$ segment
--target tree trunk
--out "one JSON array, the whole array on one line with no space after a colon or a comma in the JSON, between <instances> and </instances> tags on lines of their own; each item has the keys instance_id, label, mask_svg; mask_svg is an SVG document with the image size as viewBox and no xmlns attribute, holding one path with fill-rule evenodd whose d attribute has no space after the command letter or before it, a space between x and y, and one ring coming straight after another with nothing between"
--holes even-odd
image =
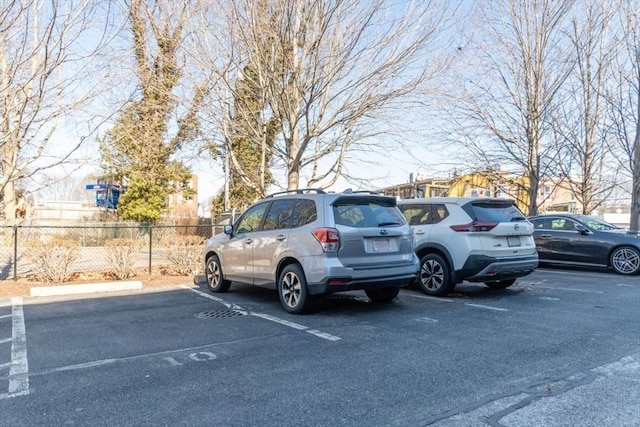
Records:
<instances>
[{"instance_id":1,"label":"tree trunk","mask_svg":"<svg viewBox=\"0 0 640 427\"><path fill-rule=\"evenodd\" d=\"M6 184L3 190L4 211L5 217L5 226L9 227L15 225L16 221L16 212L17 202L16 197L15 184L13 181L9 180Z\"/></svg>"},{"instance_id":2,"label":"tree trunk","mask_svg":"<svg viewBox=\"0 0 640 427\"><path fill-rule=\"evenodd\" d=\"M632 164L633 170L633 176L632 191L630 215L630 229L636 231L640 230L640 117L636 117L636 122L635 137L633 147L633 160ZM637 107L640 108L640 92L639 90L637 100Z\"/></svg>"},{"instance_id":3,"label":"tree trunk","mask_svg":"<svg viewBox=\"0 0 640 427\"><path fill-rule=\"evenodd\" d=\"M300 172L300 164L297 159L297 155L299 151L299 141L296 135L292 134L291 142L287 145L291 147L287 161L287 190L294 190L299 188Z\"/></svg>"}]
</instances>

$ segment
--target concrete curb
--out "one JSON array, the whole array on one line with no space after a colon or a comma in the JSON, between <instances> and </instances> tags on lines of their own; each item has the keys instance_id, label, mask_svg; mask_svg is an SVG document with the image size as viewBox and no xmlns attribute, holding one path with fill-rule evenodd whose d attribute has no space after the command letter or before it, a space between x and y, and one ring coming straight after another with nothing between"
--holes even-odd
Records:
<instances>
[{"instance_id":1,"label":"concrete curb","mask_svg":"<svg viewBox=\"0 0 640 427\"><path fill-rule=\"evenodd\" d=\"M117 282L93 283L88 284L68 285L57 286L35 287L31 287L31 296L53 296L78 294L97 293L130 290L138 290L143 288L142 281L119 281Z\"/></svg>"}]
</instances>

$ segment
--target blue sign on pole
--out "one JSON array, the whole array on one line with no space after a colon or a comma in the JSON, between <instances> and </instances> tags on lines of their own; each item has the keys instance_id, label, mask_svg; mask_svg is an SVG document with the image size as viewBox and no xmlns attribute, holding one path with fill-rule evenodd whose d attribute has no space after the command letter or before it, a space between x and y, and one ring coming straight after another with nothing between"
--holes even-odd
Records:
<instances>
[{"instance_id":1,"label":"blue sign on pole","mask_svg":"<svg viewBox=\"0 0 640 427\"><path fill-rule=\"evenodd\" d=\"M120 186L116 185L112 185L104 183L97 184L86 184L86 190L96 190L96 206L105 208L110 209L117 209L118 205L119 198L121 194L122 190Z\"/></svg>"},{"instance_id":2,"label":"blue sign on pole","mask_svg":"<svg viewBox=\"0 0 640 427\"><path fill-rule=\"evenodd\" d=\"M98 189L106 189L108 188L108 184L86 184L86 188L87 190Z\"/></svg>"}]
</instances>

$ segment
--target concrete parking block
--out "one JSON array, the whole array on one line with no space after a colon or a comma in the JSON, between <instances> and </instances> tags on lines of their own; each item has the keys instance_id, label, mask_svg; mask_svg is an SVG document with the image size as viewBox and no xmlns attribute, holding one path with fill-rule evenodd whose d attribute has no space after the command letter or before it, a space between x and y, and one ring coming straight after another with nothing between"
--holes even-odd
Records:
<instances>
[{"instance_id":1,"label":"concrete parking block","mask_svg":"<svg viewBox=\"0 0 640 427\"><path fill-rule=\"evenodd\" d=\"M115 282L93 283L85 284L36 287L31 287L31 296L52 296L77 294L96 293L143 289L142 281L117 281Z\"/></svg>"}]
</instances>

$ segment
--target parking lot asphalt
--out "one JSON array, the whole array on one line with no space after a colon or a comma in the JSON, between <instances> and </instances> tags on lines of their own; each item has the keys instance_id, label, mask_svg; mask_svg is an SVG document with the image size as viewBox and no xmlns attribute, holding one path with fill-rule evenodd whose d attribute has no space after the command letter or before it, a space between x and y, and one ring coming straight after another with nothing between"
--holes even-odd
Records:
<instances>
[{"instance_id":1,"label":"parking lot asphalt","mask_svg":"<svg viewBox=\"0 0 640 427\"><path fill-rule=\"evenodd\" d=\"M441 427L450 426L502 426L509 427L590 426L627 426L631 427L640 425L640 352L623 357L623 358L553 382L540 383L518 394L495 399L469 412L456 414L439 421L427 424Z\"/></svg>"},{"instance_id":2,"label":"parking lot asphalt","mask_svg":"<svg viewBox=\"0 0 640 427\"><path fill-rule=\"evenodd\" d=\"M362 293L337 294L323 301L311 315L295 316L281 311L275 291L239 285L226 294L210 294L203 284L177 287L163 292L125 291L93 297L87 295L0 299L0 410L7 425L250 425L423 426L640 426L640 289L640 279L599 272L540 269L506 291L497 291L467 283L445 298L431 298L414 289L403 289L397 301L390 304L371 304Z\"/></svg>"}]
</instances>

